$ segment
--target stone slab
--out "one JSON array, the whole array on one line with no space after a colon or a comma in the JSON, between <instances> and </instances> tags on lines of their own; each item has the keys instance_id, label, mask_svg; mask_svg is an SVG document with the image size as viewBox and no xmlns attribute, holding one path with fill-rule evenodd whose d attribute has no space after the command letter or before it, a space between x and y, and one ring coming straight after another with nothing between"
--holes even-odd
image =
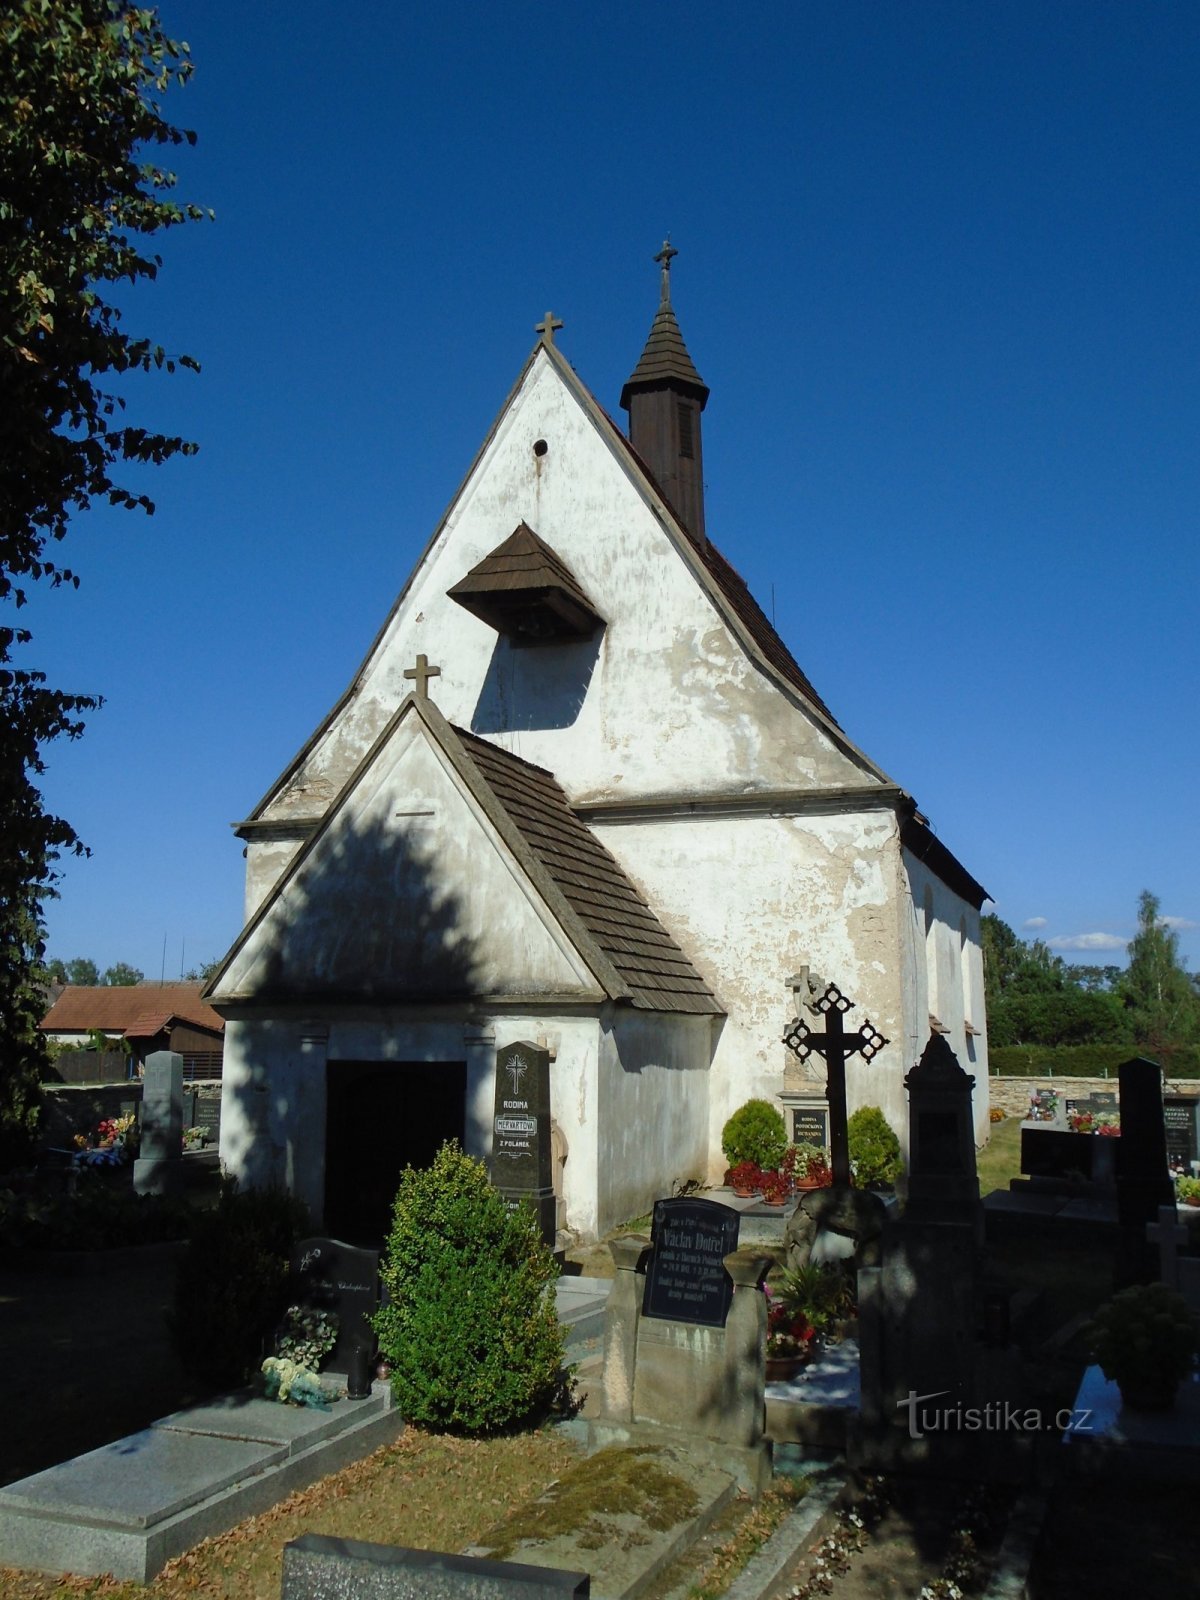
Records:
<instances>
[{"instance_id":1,"label":"stone slab","mask_svg":"<svg viewBox=\"0 0 1200 1600\"><path fill-rule=\"evenodd\" d=\"M1098 1366L1089 1366L1082 1377L1075 1401L1076 1424L1062 1436L1066 1462L1082 1473L1114 1474L1129 1478L1200 1481L1200 1374L1195 1373L1180 1385L1173 1408L1163 1412L1131 1410L1123 1405L1117 1383L1106 1379Z\"/></svg>"},{"instance_id":2,"label":"stone slab","mask_svg":"<svg viewBox=\"0 0 1200 1600\"><path fill-rule=\"evenodd\" d=\"M83 1457L0 1490L0 1564L58 1573L103 1574L148 1583L172 1557L252 1516L268 1510L291 1493L349 1465L399 1436L404 1426L383 1385L376 1385L370 1401L341 1404L341 1431L293 1448L156 1426L88 1455L105 1458L111 1486L106 1492L93 1467L89 1469L97 1486L88 1505L69 1511L65 1505L83 1486L69 1471L90 1458ZM135 1500L125 1463L133 1458L128 1447L151 1438L157 1464L177 1470L175 1485L142 1481L143 1500ZM57 1472L71 1488L50 1504L44 1487L28 1487ZM164 1510L171 1499L184 1499L177 1488L180 1475L201 1495L171 1513ZM244 1469L232 1478L220 1465L230 1466L240 1451ZM143 1463L152 1460L147 1449L141 1449Z\"/></svg>"},{"instance_id":3,"label":"stone slab","mask_svg":"<svg viewBox=\"0 0 1200 1600\"><path fill-rule=\"evenodd\" d=\"M11 1509L44 1517L144 1530L286 1457L287 1449L271 1443L215 1437L192 1438L154 1426L0 1489L0 1516Z\"/></svg>"},{"instance_id":4,"label":"stone slab","mask_svg":"<svg viewBox=\"0 0 1200 1600\"><path fill-rule=\"evenodd\" d=\"M215 1438L253 1442L276 1446L291 1455L345 1431L357 1415L370 1415L379 1407L372 1397L361 1400L340 1399L328 1411L285 1405L255 1395L228 1396L205 1405L196 1406L171 1414L155 1423L154 1428Z\"/></svg>"},{"instance_id":5,"label":"stone slab","mask_svg":"<svg viewBox=\"0 0 1200 1600\"><path fill-rule=\"evenodd\" d=\"M399 1546L390 1546L318 1535L305 1535L283 1546L281 1600L344 1600L351 1594L358 1600L512 1600L583 1600L589 1595L589 1574Z\"/></svg>"},{"instance_id":6,"label":"stone slab","mask_svg":"<svg viewBox=\"0 0 1200 1600\"><path fill-rule=\"evenodd\" d=\"M861 1391L859 1345L848 1338L837 1345L827 1347L820 1360L801 1369L793 1378L766 1385L766 1433L776 1444L802 1444L811 1448L839 1451L845 1450L851 1423L857 1421L861 1410Z\"/></svg>"}]
</instances>

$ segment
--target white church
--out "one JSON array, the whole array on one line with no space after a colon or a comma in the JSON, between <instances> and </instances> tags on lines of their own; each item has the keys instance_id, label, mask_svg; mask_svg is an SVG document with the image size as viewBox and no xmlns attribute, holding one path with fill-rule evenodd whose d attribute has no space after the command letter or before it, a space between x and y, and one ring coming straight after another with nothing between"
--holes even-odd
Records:
<instances>
[{"instance_id":1,"label":"white church","mask_svg":"<svg viewBox=\"0 0 1200 1600\"><path fill-rule=\"evenodd\" d=\"M328 1230L364 1240L381 1236L401 1167L426 1162L446 1136L489 1155L497 1053L519 1040L549 1049L560 1224L586 1240L643 1211L680 1178L721 1178L721 1130L730 1113L752 1095L776 1102L803 1129L824 1104L823 1067L799 1062L781 1042L811 973L853 999L848 1028L868 1019L890 1042L871 1062L847 1066L848 1107L877 1103L906 1138L905 1077L935 1029L976 1079L976 1142L987 1138L987 1058L980 937L983 888L934 835L912 799L852 742L706 531L701 420L709 393L685 347L670 299L671 249L663 246L660 306L620 401L630 420L624 435L562 357L551 314L467 475L343 696L237 831L246 844L246 924L205 993L226 1021L221 1160L246 1183L281 1183L301 1196Z\"/></svg>"}]
</instances>

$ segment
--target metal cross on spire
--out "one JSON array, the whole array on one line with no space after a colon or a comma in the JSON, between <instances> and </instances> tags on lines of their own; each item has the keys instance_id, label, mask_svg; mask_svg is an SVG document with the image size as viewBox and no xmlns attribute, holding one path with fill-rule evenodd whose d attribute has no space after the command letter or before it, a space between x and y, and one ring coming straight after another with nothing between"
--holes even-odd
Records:
<instances>
[{"instance_id":1,"label":"metal cross on spire","mask_svg":"<svg viewBox=\"0 0 1200 1600\"><path fill-rule=\"evenodd\" d=\"M429 666L425 653L419 653L414 667L405 670L403 675L406 679L415 681L413 692L418 700L425 701L429 699L428 681L432 678L442 674L439 666Z\"/></svg>"},{"instance_id":2,"label":"metal cross on spire","mask_svg":"<svg viewBox=\"0 0 1200 1600\"><path fill-rule=\"evenodd\" d=\"M552 311L547 310L541 323L535 325L535 331L541 335L542 342L549 345L553 345L555 332L562 329L564 325L561 319L556 318Z\"/></svg>"},{"instance_id":3,"label":"metal cross on spire","mask_svg":"<svg viewBox=\"0 0 1200 1600\"><path fill-rule=\"evenodd\" d=\"M661 250L653 257L654 261L662 264L661 287L661 303L670 304L670 289L669 278L671 261L679 252L670 245L669 235L665 239Z\"/></svg>"},{"instance_id":4,"label":"metal cross on spire","mask_svg":"<svg viewBox=\"0 0 1200 1600\"><path fill-rule=\"evenodd\" d=\"M829 1102L830 1141L833 1182L835 1187L850 1187L850 1176L847 1124L845 1063L848 1056L859 1054L868 1063L890 1042L867 1020L855 1034L844 1032L843 1015L855 1005L831 982L820 997L808 1003L811 1010L828 1016L827 1032L816 1034L799 1015L793 1019L783 1037L783 1042L803 1062L814 1051L824 1057L827 1064L827 1094Z\"/></svg>"}]
</instances>

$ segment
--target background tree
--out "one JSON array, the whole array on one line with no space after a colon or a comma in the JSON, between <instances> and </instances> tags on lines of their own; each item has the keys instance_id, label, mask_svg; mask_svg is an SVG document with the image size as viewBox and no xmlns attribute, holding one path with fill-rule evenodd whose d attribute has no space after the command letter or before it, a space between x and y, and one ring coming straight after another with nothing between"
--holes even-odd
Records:
<instances>
[{"instance_id":1,"label":"background tree","mask_svg":"<svg viewBox=\"0 0 1200 1600\"><path fill-rule=\"evenodd\" d=\"M140 970L125 962L119 962L105 970L101 982L108 986L135 986L143 981L144 973Z\"/></svg>"},{"instance_id":2,"label":"background tree","mask_svg":"<svg viewBox=\"0 0 1200 1600\"><path fill-rule=\"evenodd\" d=\"M163 35L156 12L108 0L13 0L0 11L0 536L0 603L15 612L26 602L25 582L78 583L74 574L47 553L65 534L70 515L99 499L152 512L151 500L113 478L118 463L159 463L195 445L123 422L125 400L110 380L135 370L197 364L123 331L121 311L105 296L108 285L155 276L161 259L146 253L143 241L165 227L201 217L199 208L173 201L174 174L139 158L143 149L194 142L194 135L174 128L162 117L158 100L171 84L185 82L192 70L186 46ZM78 736L98 697L56 691L24 657L30 634L5 616L0 625L0 1022L0 1165L9 1164L32 1135L31 1113L46 1055L38 1033L44 904L61 852L83 849L69 823L45 813L35 781L44 769L41 751L53 739Z\"/></svg>"},{"instance_id":3,"label":"background tree","mask_svg":"<svg viewBox=\"0 0 1200 1600\"><path fill-rule=\"evenodd\" d=\"M73 985L92 986L99 985L101 980L96 963L91 958L73 958L66 966L66 982Z\"/></svg>"},{"instance_id":4,"label":"background tree","mask_svg":"<svg viewBox=\"0 0 1200 1600\"><path fill-rule=\"evenodd\" d=\"M1171 1045L1190 1043L1200 1038L1200 998L1178 955L1178 935L1161 919L1159 898L1147 889L1139 897L1138 932L1128 946L1129 964L1118 989L1131 1018L1135 1040L1154 1052Z\"/></svg>"}]
</instances>

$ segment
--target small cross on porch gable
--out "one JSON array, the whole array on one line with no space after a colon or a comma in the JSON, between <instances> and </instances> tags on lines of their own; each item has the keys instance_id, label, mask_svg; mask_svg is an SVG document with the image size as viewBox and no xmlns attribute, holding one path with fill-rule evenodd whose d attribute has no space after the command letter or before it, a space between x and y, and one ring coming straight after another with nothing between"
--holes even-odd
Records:
<instances>
[{"instance_id":1,"label":"small cross on porch gable","mask_svg":"<svg viewBox=\"0 0 1200 1600\"><path fill-rule=\"evenodd\" d=\"M553 312L548 310L539 324L535 325L535 331L541 335L542 342L550 345L554 345L554 334L563 328L564 324L562 320L555 317Z\"/></svg>"},{"instance_id":2,"label":"small cross on porch gable","mask_svg":"<svg viewBox=\"0 0 1200 1600\"><path fill-rule=\"evenodd\" d=\"M826 1032L817 1034L799 1015L793 1019L782 1040L802 1063L814 1052L826 1060L832 1176L834 1187L849 1187L851 1179L848 1143L845 1064L847 1057L858 1054L868 1063L890 1042L867 1020L858 1031L849 1033L844 1030L843 1016L854 1004L833 983L829 983L823 993L809 1004L810 1009L828 1017Z\"/></svg>"},{"instance_id":3,"label":"small cross on porch gable","mask_svg":"<svg viewBox=\"0 0 1200 1600\"><path fill-rule=\"evenodd\" d=\"M414 695L418 700L425 701L429 699L428 683L431 678L441 675L441 669L437 666L430 666L424 652L417 655L415 666L405 670L403 674L405 679L414 681Z\"/></svg>"}]
</instances>

